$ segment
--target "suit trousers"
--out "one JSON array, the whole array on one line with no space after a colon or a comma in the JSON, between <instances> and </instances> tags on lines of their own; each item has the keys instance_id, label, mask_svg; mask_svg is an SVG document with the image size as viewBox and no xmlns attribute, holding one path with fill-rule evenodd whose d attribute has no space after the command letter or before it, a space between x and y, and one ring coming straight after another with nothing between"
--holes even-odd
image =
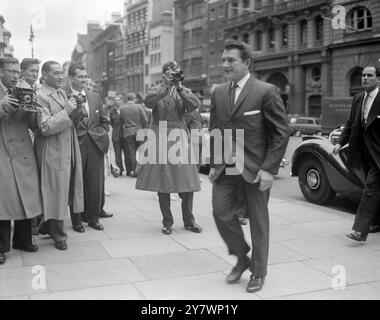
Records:
<instances>
[{"instance_id":1,"label":"suit trousers","mask_svg":"<svg viewBox=\"0 0 380 320\"><path fill-rule=\"evenodd\" d=\"M127 173L132 171L135 172L137 163L136 160L136 152L140 144L140 142L136 140L136 135L132 135L130 136L124 137L124 144L125 164Z\"/></svg>"},{"instance_id":2,"label":"suit trousers","mask_svg":"<svg viewBox=\"0 0 380 320\"><path fill-rule=\"evenodd\" d=\"M14 221L13 244L19 247L25 247L33 244L32 237L32 228L31 219L27 219L23 220L18 220ZM11 221L7 220L0 220L0 253L5 253L10 251L11 227Z\"/></svg>"},{"instance_id":3,"label":"suit trousers","mask_svg":"<svg viewBox=\"0 0 380 320\"><path fill-rule=\"evenodd\" d=\"M115 162L118 168L120 169L121 173L124 171L123 161L122 161L123 143L123 139L122 137L118 139L112 139L113 146L115 155Z\"/></svg>"},{"instance_id":4,"label":"suit trousers","mask_svg":"<svg viewBox=\"0 0 380 320\"><path fill-rule=\"evenodd\" d=\"M195 219L192 212L193 210L193 198L194 192L187 192L185 193L180 193L178 194L182 201L181 202L182 214L185 227L194 223ZM170 193L158 193L160 209L163 216L163 220L162 222L164 226L169 227L173 226L173 216L170 207Z\"/></svg>"},{"instance_id":5,"label":"suit trousers","mask_svg":"<svg viewBox=\"0 0 380 320\"><path fill-rule=\"evenodd\" d=\"M378 167L367 150L364 150L363 155L363 160L365 171L365 186L363 191L361 200L357 210L353 227L353 230L359 232L366 234L370 231L370 226L374 223L377 212L380 207L380 171Z\"/></svg>"},{"instance_id":6,"label":"suit trousers","mask_svg":"<svg viewBox=\"0 0 380 320\"><path fill-rule=\"evenodd\" d=\"M250 229L252 246L253 248L251 258L250 270L255 277L264 277L267 273L267 265L269 250L269 220L268 203L270 194L269 190L262 192L259 189L259 184L252 184L247 182L240 176L227 176L223 174L213 183L212 199L213 211L213 215L218 229L229 250L229 254L234 255L241 259L250 251L250 247L245 240L243 231L237 215L236 206L239 201L239 192L245 192L247 211L247 215L250 221Z\"/></svg>"},{"instance_id":7,"label":"suit trousers","mask_svg":"<svg viewBox=\"0 0 380 320\"><path fill-rule=\"evenodd\" d=\"M64 230L64 224L63 220L59 220L51 219L47 221L45 221L41 224L39 229L41 234L46 234L50 235L55 242L66 241L67 239L67 235Z\"/></svg>"},{"instance_id":8,"label":"suit trousers","mask_svg":"<svg viewBox=\"0 0 380 320\"><path fill-rule=\"evenodd\" d=\"M84 209L83 216L87 219L89 223L98 223L101 209L102 198L104 195L104 183L105 179L104 168L104 155L89 135L87 134L83 142L80 147L82 158L83 179L84 193Z\"/></svg>"}]
</instances>

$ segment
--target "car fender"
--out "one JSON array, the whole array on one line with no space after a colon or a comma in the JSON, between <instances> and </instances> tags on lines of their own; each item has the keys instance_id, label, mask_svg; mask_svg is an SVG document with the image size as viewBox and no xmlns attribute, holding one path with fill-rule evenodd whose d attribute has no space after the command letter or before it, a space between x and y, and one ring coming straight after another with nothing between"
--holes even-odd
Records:
<instances>
[{"instance_id":1,"label":"car fender","mask_svg":"<svg viewBox=\"0 0 380 320\"><path fill-rule=\"evenodd\" d=\"M293 155L291 163L291 176L296 177L299 173L299 169L302 162L306 157L311 156L319 160L325 171L328 180L332 188L338 193L346 194L354 192L355 193L360 193L362 188L360 180L357 179L342 161L339 155L333 154L334 146L328 139L322 138L316 138L312 139L305 139L296 149Z\"/></svg>"}]
</instances>

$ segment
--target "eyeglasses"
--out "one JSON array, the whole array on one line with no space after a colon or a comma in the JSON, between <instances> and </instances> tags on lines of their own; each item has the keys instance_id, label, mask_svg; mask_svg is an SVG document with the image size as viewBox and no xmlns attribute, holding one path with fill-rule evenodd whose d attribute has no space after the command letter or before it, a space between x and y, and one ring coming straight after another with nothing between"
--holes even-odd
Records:
<instances>
[{"instance_id":1,"label":"eyeglasses","mask_svg":"<svg viewBox=\"0 0 380 320\"><path fill-rule=\"evenodd\" d=\"M21 72L19 71L13 70L5 69L3 70L13 74L19 75Z\"/></svg>"}]
</instances>

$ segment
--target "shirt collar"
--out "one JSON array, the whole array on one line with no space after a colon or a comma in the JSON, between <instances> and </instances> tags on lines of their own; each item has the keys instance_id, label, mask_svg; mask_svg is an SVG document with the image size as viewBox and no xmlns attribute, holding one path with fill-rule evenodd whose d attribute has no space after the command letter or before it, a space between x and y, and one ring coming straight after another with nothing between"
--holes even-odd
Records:
<instances>
[{"instance_id":1,"label":"shirt collar","mask_svg":"<svg viewBox=\"0 0 380 320\"><path fill-rule=\"evenodd\" d=\"M366 93L366 96L371 97L376 97L378 93L379 89L377 86L375 89L368 93Z\"/></svg>"},{"instance_id":2,"label":"shirt collar","mask_svg":"<svg viewBox=\"0 0 380 320\"><path fill-rule=\"evenodd\" d=\"M84 96L86 95L84 88L81 92L80 92L71 87L71 89L74 95L76 95L80 94Z\"/></svg>"},{"instance_id":3,"label":"shirt collar","mask_svg":"<svg viewBox=\"0 0 380 320\"><path fill-rule=\"evenodd\" d=\"M250 73L247 74L247 75L242 78L242 79L237 82L238 87L242 89L243 88L250 77Z\"/></svg>"},{"instance_id":4,"label":"shirt collar","mask_svg":"<svg viewBox=\"0 0 380 320\"><path fill-rule=\"evenodd\" d=\"M0 86L3 88L4 92L7 92L8 88L6 86L5 87L1 81L0 82Z\"/></svg>"}]
</instances>

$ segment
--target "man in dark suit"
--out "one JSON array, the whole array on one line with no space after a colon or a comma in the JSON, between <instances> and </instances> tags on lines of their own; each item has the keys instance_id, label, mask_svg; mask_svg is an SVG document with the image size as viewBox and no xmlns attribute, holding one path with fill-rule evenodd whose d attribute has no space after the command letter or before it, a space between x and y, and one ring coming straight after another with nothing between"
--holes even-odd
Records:
<instances>
[{"instance_id":1,"label":"man in dark suit","mask_svg":"<svg viewBox=\"0 0 380 320\"><path fill-rule=\"evenodd\" d=\"M81 151L83 174L84 196L84 211L82 215L74 214L71 215L74 230L78 232L85 232L82 223L82 219L88 222L88 225L96 230L103 230L103 226L99 222L99 217L101 217L102 199L104 192L104 157L108 150L109 144L109 139L108 135L109 127L109 121L103 110L100 96L93 92L85 90L88 76L84 66L74 64L69 67L68 74L71 86L67 93L82 101L75 112L73 112L72 117L77 133Z\"/></svg>"},{"instance_id":2,"label":"man in dark suit","mask_svg":"<svg viewBox=\"0 0 380 320\"><path fill-rule=\"evenodd\" d=\"M367 236L370 231L371 224L374 222L377 210L380 208L380 98L378 85L380 80L380 68L373 66L368 66L363 69L362 74L362 85L364 92L357 94L353 99L350 116L334 149L334 154L338 153L342 146L349 142L348 153L348 157L351 166L363 170L365 175L365 185L361 200L358 207L353 228L354 232L346 236L356 241L366 241Z\"/></svg>"},{"instance_id":3,"label":"man in dark suit","mask_svg":"<svg viewBox=\"0 0 380 320\"><path fill-rule=\"evenodd\" d=\"M137 164L136 157L136 152L140 144L140 142L136 140L137 133L140 129L148 127L148 118L142 105L136 103L136 95L133 93L129 93L127 96L127 103L122 107L120 112L123 123L123 128L125 163L127 176L137 177L136 168Z\"/></svg>"},{"instance_id":4,"label":"man in dark suit","mask_svg":"<svg viewBox=\"0 0 380 320\"><path fill-rule=\"evenodd\" d=\"M250 72L253 65L253 54L251 48L243 42L232 40L227 40L223 54L223 63L225 70L225 74L229 82L218 87L214 91L211 98L210 131L213 137L211 145L211 168L209 177L213 185L212 201L214 218L218 229L223 239L226 243L230 254L237 256L237 263L225 280L229 283L234 283L239 280L243 272L249 268L252 274L247 287L247 292L256 292L262 288L267 272L267 264L269 248L269 217L268 208L269 192L286 149L289 137L288 118L278 88L271 84L257 80ZM247 214L250 221L250 230L253 249L251 259L246 256L250 249L244 238L243 232L235 209L239 196L239 192L246 193ZM222 145L225 152L228 145L227 133L232 131L229 159L224 156L219 162L216 155L221 154L216 145ZM221 132L222 142L218 141L216 131ZM243 131L245 136L240 137Z\"/></svg>"},{"instance_id":5,"label":"man in dark suit","mask_svg":"<svg viewBox=\"0 0 380 320\"><path fill-rule=\"evenodd\" d=\"M121 105L122 101L120 96L115 98L115 103L110 113L110 122L112 129L112 141L114 149L116 166L120 169L120 177L124 171L122 158L123 146L123 121L120 113ZM127 154L124 154L125 159L126 158Z\"/></svg>"}]
</instances>

